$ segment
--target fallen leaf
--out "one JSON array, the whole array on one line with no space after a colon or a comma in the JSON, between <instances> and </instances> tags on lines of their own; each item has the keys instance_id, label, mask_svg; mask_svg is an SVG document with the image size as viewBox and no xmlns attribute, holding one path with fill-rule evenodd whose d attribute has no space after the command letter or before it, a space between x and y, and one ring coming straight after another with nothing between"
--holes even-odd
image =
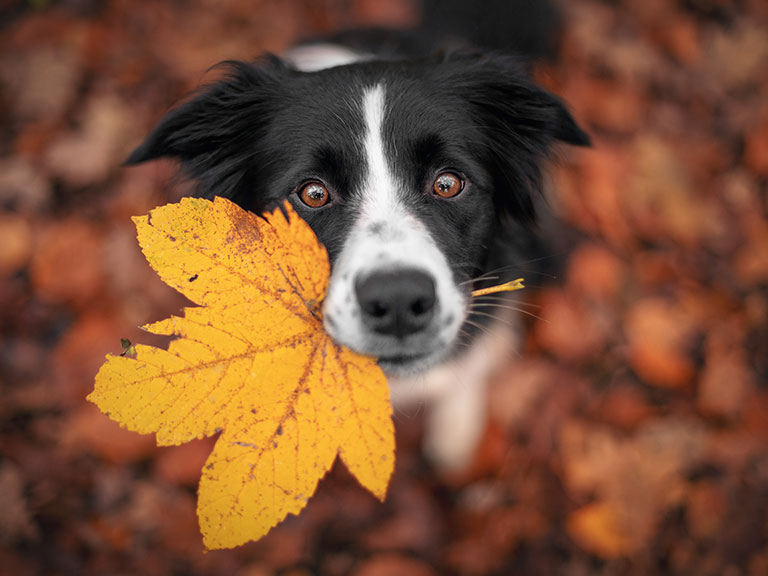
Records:
<instances>
[{"instance_id":1,"label":"fallen leaf","mask_svg":"<svg viewBox=\"0 0 768 576\"><path fill-rule=\"evenodd\" d=\"M14 106L13 114L20 119L53 123L60 119L77 96L81 73L78 54L70 46L60 45L17 51L12 57L10 52L0 62L0 77L11 95L10 101Z\"/></svg>"},{"instance_id":2,"label":"fallen leaf","mask_svg":"<svg viewBox=\"0 0 768 576\"><path fill-rule=\"evenodd\" d=\"M436 505L432 499L432 492L427 488L400 484L393 492L391 501L392 513L360 534L360 541L364 550L372 552L384 552L399 549L407 550L417 554L426 554L435 548L441 533L433 528L441 523Z\"/></svg>"},{"instance_id":3,"label":"fallen leaf","mask_svg":"<svg viewBox=\"0 0 768 576\"><path fill-rule=\"evenodd\" d=\"M748 167L756 173L764 176L768 174L768 106L763 109L760 120L754 124L748 133L745 138L745 161Z\"/></svg>"},{"instance_id":4,"label":"fallen leaf","mask_svg":"<svg viewBox=\"0 0 768 576\"><path fill-rule=\"evenodd\" d=\"M702 54L701 35L696 23L691 17L678 12L657 21L662 25L657 25L655 32L661 45L679 62L688 66L694 66L700 63Z\"/></svg>"},{"instance_id":5,"label":"fallen leaf","mask_svg":"<svg viewBox=\"0 0 768 576\"><path fill-rule=\"evenodd\" d=\"M79 130L65 134L55 140L48 149L45 155L45 165L50 173L72 187L83 187L92 185L105 181L124 154L122 145L131 129L131 113L120 99L108 94L104 94L93 98L88 104Z\"/></svg>"},{"instance_id":6,"label":"fallen leaf","mask_svg":"<svg viewBox=\"0 0 768 576\"><path fill-rule=\"evenodd\" d=\"M567 521L568 533L585 549L606 558L636 554L650 544L661 520L668 511L680 505L685 498L689 484L687 478L691 470L701 463L705 453L706 431L700 422L659 417L646 423L630 436L624 436L607 427L572 421L564 426L560 437L563 459L563 476L566 488L572 494L594 495L594 502L573 512Z\"/></svg>"},{"instance_id":7,"label":"fallen leaf","mask_svg":"<svg viewBox=\"0 0 768 576\"><path fill-rule=\"evenodd\" d=\"M420 560L397 554L384 554L365 561L354 571L353 576L388 576L393 574L397 574L403 576L434 576L436 573L429 565Z\"/></svg>"},{"instance_id":8,"label":"fallen leaf","mask_svg":"<svg viewBox=\"0 0 768 576\"><path fill-rule=\"evenodd\" d=\"M726 516L728 504L724 488L720 483L712 480L705 479L691 486L686 496L685 516L687 529L691 534L700 539L709 539L717 537L718 532L722 529Z\"/></svg>"},{"instance_id":9,"label":"fallen leaf","mask_svg":"<svg viewBox=\"0 0 768 576\"><path fill-rule=\"evenodd\" d=\"M569 285L579 294L590 300L603 301L610 301L619 295L624 281L625 269L624 263L608 248L594 242L582 244L574 250L569 259L567 275Z\"/></svg>"},{"instance_id":10,"label":"fallen leaf","mask_svg":"<svg viewBox=\"0 0 768 576\"><path fill-rule=\"evenodd\" d=\"M584 120L598 128L618 134L635 134L647 119L647 104L644 99L642 93L627 83L610 80L593 79L582 87L584 99L581 103Z\"/></svg>"},{"instance_id":11,"label":"fallen leaf","mask_svg":"<svg viewBox=\"0 0 768 576\"><path fill-rule=\"evenodd\" d=\"M654 415L654 408L649 401L641 387L620 381L616 381L600 395L596 397L593 415L596 420L622 430L634 430Z\"/></svg>"},{"instance_id":12,"label":"fallen leaf","mask_svg":"<svg viewBox=\"0 0 768 576\"><path fill-rule=\"evenodd\" d=\"M83 398L90 391L90 380L103 362L104 355L113 349L113 345L118 339L114 337L121 329L121 323L116 312L94 312L82 315L66 332L46 359L51 375L47 380L49 384L49 396L54 399L59 407L81 407Z\"/></svg>"},{"instance_id":13,"label":"fallen leaf","mask_svg":"<svg viewBox=\"0 0 768 576\"><path fill-rule=\"evenodd\" d=\"M768 282L768 226L764 217L759 214L745 214L742 220L741 226L746 235L746 241L737 254L733 264L736 277L743 283L749 286Z\"/></svg>"},{"instance_id":14,"label":"fallen leaf","mask_svg":"<svg viewBox=\"0 0 768 576\"><path fill-rule=\"evenodd\" d=\"M754 389L754 376L749 367L747 359L742 349L735 349L727 351L708 350L705 364L701 372L697 395L697 407L705 414L726 419L737 420L745 404L751 396Z\"/></svg>"},{"instance_id":15,"label":"fallen leaf","mask_svg":"<svg viewBox=\"0 0 768 576\"><path fill-rule=\"evenodd\" d=\"M51 203L53 193L51 183L41 169L31 162L21 157L0 158L0 204L4 209L9 208L21 213L39 213L45 210Z\"/></svg>"},{"instance_id":16,"label":"fallen leaf","mask_svg":"<svg viewBox=\"0 0 768 576\"><path fill-rule=\"evenodd\" d=\"M88 398L113 419L133 431L157 434L158 445L176 445L200 437L221 433L203 469L198 495L198 515L205 545L208 549L233 547L261 537L287 516L301 511L338 455L360 483L383 500L394 464L394 433L387 383L376 362L333 343L323 330L320 309L330 275L327 254L312 232L288 205L262 219L225 200L188 199L152 210L149 215L135 218L140 243L146 258L164 282L178 290L199 306L186 308L183 317L173 317L145 326L149 332L177 337L166 350L136 344L136 358L109 356L97 375L94 391Z\"/></svg>"},{"instance_id":17,"label":"fallen leaf","mask_svg":"<svg viewBox=\"0 0 768 576\"><path fill-rule=\"evenodd\" d=\"M4 246L0 254L0 277L4 278L13 273L25 267L30 257L32 249L32 225L25 217L12 213L0 212L0 246Z\"/></svg>"},{"instance_id":18,"label":"fallen leaf","mask_svg":"<svg viewBox=\"0 0 768 576\"><path fill-rule=\"evenodd\" d=\"M90 305L104 284L104 273L101 264L103 257L103 234L100 229L82 218L69 218L41 227L35 232L30 267L30 277L35 295L42 301L55 304L68 304L76 307Z\"/></svg>"},{"instance_id":19,"label":"fallen leaf","mask_svg":"<svg viewBox=\"0 0 768 576\"><path fill-rule=\"evenodd\" d=\"M210 437L176 446L164 448L155 458L154 467L156 475L168 484L177 484L194 486L199 480L201 470L213 447L215 440Z\"/></svg>"},{"instance_id":20,"label":"fallen leaf","mask_svg":"<svg viewBox=\"0 0 768 576\"><path fill-rule=\"evenodd\" d=\"M685 389L690 385L695 373L695 368L690 357L690 342L695 334L695 323L678 305L660 298L647 298L636 301L626 314L624 328L629 345L628 359L633 369L644 382L658 387L674 389Z\"/></svg>"},{"instance_id":21,"label":"fallen leaf","mask_svg":"<svg viewBox=\"0 0 768 576\"><path fill-rule=\"evenodd\" d=\"M199 532L194 528L195 510L194 497L188 493L175 490L167 485L152 483L145 480L136 480L130 492L130 499L119 513L119 519L128 526L134 540L149 538L163 543L164 555L171 557L177 554L200 566L204 564L204 558L215 558L215 556L202 554L199 544ZM154 570L149 573L159 574L171 572L173 570L167 569L163 571Z\"/></svg>"},{"instance_id":22,"label":"fallen leaf","mask_svg":"<svg viewBox=\"0 0 768 576\"><path fill-rule=\"evenodd\" d=\"M566 522L566 527L569 534L581 547L604 558L614 558L624 556L634 551L634 543L630 537L623 533L621 522L616 516L616 510L607 503L598 502L587 505L571 513Z\"/></svg>"},{"instance_id":23,"label":"fallen leaf","mask_svg":"<svg viewBox=\"0 0 768 576\"><path fill-rule=\"evenodd\" d=\"M696 246L701 240L707 218L707 205L695 186L678 145L666 138L653 134L636 138L631 147L633 166L626 181L622 183L624 205L628 218L639 235L650 240L669 237L686 246Z\"/></svg>"},{"instance_id":24,"label":"fallen leaf","mask_svg":"<svg viewBox=\"0 0 768 576\"><path fill-rule=\"evenodd\" d=\"M623 150L600 147L581 156L578 172L578 181L574 187L558 187L558 197L566 217L575 226L592 234L603 236L609 246L626 248L633 245L636 241L628 219L627 204L629 200L623 192L626 188L626 181L631 172L632 161Z\"/></svg>"},{"instance_id":25,"label":"fallen leaf","mask_svg":"<svg viewBox=\"0 0 768 576\"><path fill-rule=\"evenodd\" d=\"M539 403L544 395L550 392L552 384L557 381L558 375L555 367L544 361L536 359L527 359L508 364L492 381L489 392L489 409L492 420L498 423L506 429L515 431L524 427L533 413L538 417L537 410Z\"/></svg>"},{"instance_id":26,"label":"fallen leaf","mask_svg":"<svg viewBox=\"0 0 768 576\"><path fill-rule=\"evenodd\" d=\"M706 43L706 52L703 59L706 64L705 72L711 82L716 82L719 89L729 92L752 87L759 78L763 78L768 60L768 40L761 25L749 18L739 18L731 26L714 28Z\"/></svg>"},{"instance_id":27,"label":"fallen leaf","mask_svg":"<svg viewBox=\"0 0 768 576\"><path fill-rule=\"evenodd\" d=\"M542 320L534 324L534 336L540 345L568 363L581 364L592 362L599 358L605 347L611 328L610 321L605 312L596 307L592 310L577 295L559 290L549 289L541 293Z\"/></svg>"},{"instance_id":28,"label":"fallen leaf","mask_svg":"<svg viewBox=\"0 0 768 576\"><path fill-rule=\"evenodd\" d=\"M24 479L19 469L7 460L0 467L0 543L6 544L18 541L34 539L39 536L38 528L29 509L28 503L24 495Z\"/></svg>"},{"instance_id":29,"label":"fallen leaf","mask_svg":"<svg viewBox=\"0 0 768 576\"><path fill-rule=\"evenodd\" d=\"M132 463L150 458L157 450L150 437L133 434L104 417L94 406L84 404L78 410L71 412L64 422L63 431L60 436L59 444L64 453L68 454L82 452L98 455L104 461L117 464L125 464Z\"/></svg>"}]
</instances>

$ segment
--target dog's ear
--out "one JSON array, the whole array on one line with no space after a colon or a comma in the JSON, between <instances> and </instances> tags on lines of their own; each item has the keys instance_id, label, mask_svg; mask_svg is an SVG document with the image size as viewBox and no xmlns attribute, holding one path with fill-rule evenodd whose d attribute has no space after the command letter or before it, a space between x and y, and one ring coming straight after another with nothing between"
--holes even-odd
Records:
<instances>
[{"instance_id":1,"label":"dog's ear","mask_svg":"<svg viewBox=\"0 0 768 576\"><path fill-rule=\"evenodd\" d=\"M237 194L237 187L244 177L245 159L265 130L280 99L280 74L287 68L277 57L267 57L264 61L253 63L229 61L216 66L226 71L218 81L200 89L162 118L143 143L136 148L125 161L124 165L133 165L163 157L178 159L185 173L198 182L200 188L213 187L216 194L233 197Z\"/></svg>"},{"instance_id":2,"label":"dog's ear","mask_svg":"<svg viewBox=\"0 0 768 576\"><path fill-rule=\"evenodd\" d=\"M523 221L532 221L535 217L533 195L540 187L541 174L540 165L557 141L579 146L590 146L589 136L579 127L562 100L532 82L523 65L518 61L506 56L478 53L465 53L446 56L444 62L448 75L446 85L457 91L465 101L475 124L483 135L485 163L491 167L499 203L511 215Z\"/></svg>"}]
</instances>

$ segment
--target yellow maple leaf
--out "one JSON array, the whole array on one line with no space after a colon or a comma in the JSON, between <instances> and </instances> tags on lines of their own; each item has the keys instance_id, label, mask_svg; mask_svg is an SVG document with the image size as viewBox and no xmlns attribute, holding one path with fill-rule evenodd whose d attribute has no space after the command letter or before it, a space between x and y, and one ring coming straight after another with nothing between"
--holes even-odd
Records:
<instances>
[{"instance_id":1,"label":"yellow maple leaf","mask_svg":"<svg viewBox=\"0 0 768 576\"><path fill-rule=\"evenodd\" d=\"M354 476L377 497L383 500L394 465L394 432L387 383L374 359L363 357L332 342L322 328L320 309L329 278L328 257L309 226L287 205L261 219L224 199L187 199L152 210L149 215L135 218L139 241L146 258L165 283L184 294L198 306L186 308L182 317L173 317L145 326L151 333L176 336L166 350L135 344L135 358L109 355L96 377L94 391L87 397L107 415L132 431L156 434L158 445L177 445L191 439L221 433L203 469L198 492L198 519L207 549L230 548L261 537L289 514L298 514L315 491L319 481L339 456Z\"/></svg>"}]
</instances>

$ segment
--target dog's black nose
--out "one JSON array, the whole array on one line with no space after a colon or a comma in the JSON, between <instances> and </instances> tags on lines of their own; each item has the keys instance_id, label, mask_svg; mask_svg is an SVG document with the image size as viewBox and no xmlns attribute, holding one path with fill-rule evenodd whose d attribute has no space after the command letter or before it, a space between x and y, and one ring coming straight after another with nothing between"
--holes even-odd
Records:
<instances>
[{"instance_id":1,"label":"dog's black nose","mask_svg":"<svg viewBox=\"0 0 768 576\"><path fill-rule=\"evenodd\" d=\"M431 276L414 268L388 271L376 272L356 281L355 288L365 324L374 331L382 334L393 335L401 338L418 332L424 329L432 318L436 301L435 282Z\"/></svg>"}]
</instances>

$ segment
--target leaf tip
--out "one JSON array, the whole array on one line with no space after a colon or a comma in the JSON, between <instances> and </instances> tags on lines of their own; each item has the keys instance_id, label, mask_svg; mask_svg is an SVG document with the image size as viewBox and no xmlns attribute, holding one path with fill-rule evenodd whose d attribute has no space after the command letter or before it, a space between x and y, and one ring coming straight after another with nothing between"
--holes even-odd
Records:
<instances>
[{"instance_id":1,"label":"leaf tip","mask_svg":"<svg viewBox=\"0 0 768 576\"><path fill-rule=\"evenodd\" d=\"M376 499L383 503L386 499L388 491L388 487L385 487L383 491L379 492L372 492L372 493Z\"/></svg>"}]
</instances>

